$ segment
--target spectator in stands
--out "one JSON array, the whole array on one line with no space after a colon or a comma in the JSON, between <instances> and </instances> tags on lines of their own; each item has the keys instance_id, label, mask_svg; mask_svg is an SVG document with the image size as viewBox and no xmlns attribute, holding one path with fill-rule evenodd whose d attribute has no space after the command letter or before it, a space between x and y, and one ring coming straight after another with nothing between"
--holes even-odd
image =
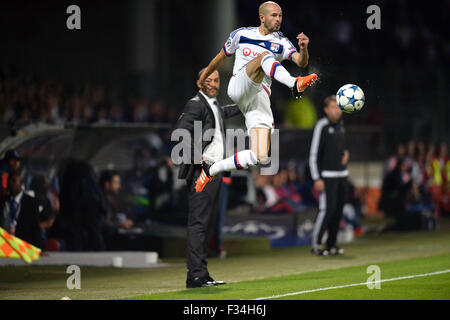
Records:
<instances>
[{"instance_id":1,"label":"spectator in stands","mask_svg":"<svg viewBox=\"0 0 450 320\"><path fill-rule=\"evenodd\" d=\"M416 141L412 140L410 140L407 144L406 151L406 155L404 158L404 162L406 163L408 170L412 169L413 163L415 158L416 148Z\"/></svg>"},{"instance_id":2,"label":"spectator in stands","mask_svg":"<svg viewBox=\"0 0 450 320\"><path fill-rule=\"evenodd\" d=\"M0 192L0 196L5 196L7 193L7 180L10 173L16 172L18 173L20 168L21 162L23 159L16 150L11 149L6 152L4 158L0 162L0 173L1 177Z\"/></svg>"},{"instance_id":3,"label":"spectator in stands","mask_svg":"<svg viewBox=\"0 0 450 320\"><path fill-rule=\"evenodd\" d=\"M50 186L48 178L44 175L40 174L35 174L32 179L30 184L30 188L34 193L35 198L39 205L43 207L47 211L53 211L53 209L50 197Z\"/></svg>"},{"instance_id":4,"label":"spectator in stands","mask_svg":"<svg viewBox=\"0 0 450 320\"><path fill-rule=\"evenodd\" d=\"M149 117L150 115L149 111L150 107L148 99L142 98L135 102L132 106L132 121L135 122L145 122L149 121Z\"/></svg>"},{"instance_id":5,"label":"spectator in stands","mask_svg":"<svg viewBox=\"0 0 450 320\"><path fill-rule=\"evenodd\" d=\"M2 160L0 169L4 172L10 173L19 171L21 162L23 159L16 150L11 149L6 152L3 160Z\"/></svg>"},{"instance_id":6,"label":"spectator in stands","mask_svg":"<svg viewBox=\"0 0 450 320\"><path fill-rule=\"evenodd\" d=\"M167 111L166 113L167 108L166 108L162 99L158 99L151 104L150 107L149 121L155 123L162 123L167 122Z\"/></svg>"},{"instance_id":7,"label":"spectator in stands","mask_svg":"<svg viewBox=\"0 0 450 320\"><path fill-rule=\"evenodd\" d=\"M125 213L120 213L117 198L121 188L121 178L119 172L112 170L104 170L100 176L100 186L103 192L104 199L106 203L106 214L103 218L102 228L107 249L111 249L113 239L120 228L125 229L130 229L134 224L132 220L126 217Z\"/></svg>"},{"instance_id":8,"label":"spectator in stands","mask_svg":"<svg viewBox=\"0 0 450 320\"><path fill-rule=\"evenodd\" d=\"M274 212L282 212L293 213L301 210L301 197L293 184L289 184L288 175L288 169L283 169L275 175L273 181L273 185L277 194L279 198L277 203L271 210Z\"/></svg>"},{"instance_id":9,"label":"spectator in stands","mask_svg":"<svg viewBox=\"0 0 450 320\"><path fill-rule=\"evenodd\" d=\"M51 228L54 224L57 217L60 213L56 209L52 203L53 201L53 196L50 190L50 186L49 179L45 175L37 174L33 176L30 186L30 189L34 192L34 196L38 204L39 211L40 231L42 242L40 248L45 251L47 239L47 230Z\"/></svg>"},{"instance_id":10,"label":"spectator in stands","mask_svg":"<svg viewBox=\"0 0 450 320\"><path fill-rule=\"evenodd\" d=\"M266 175L255 175L255 183L257 194L257 201L255 211L262 213L266 213L271 211L270 209L278 202L279 198L277 194L275 189L271 183L272 179L272 176Z\"/></svg>"},{"instance_id":11,"label":"spectator in stands","mask_svg":"<svg viewBox=\"0 0 450 320\"><path fill-rule=\"evenodd\" d=\"M407 205L406 210L408 218L408 228L417 230L425 228L429 231L435 230L437 226L437 220L435 207L431 201L431 195L424 186L413 183L410 194L408 196Z\"/></svg>"},{"instance_id":12,"label":"spectator in stands","mask_svg":"<svg viewBox=\"0 0 450 320\"><path fill-rule=\"evenodd\" d=\"M82 106L83 102L81 98L78 94L74 94L69 97L69 98L67 102L67 112L66 117L67 117L66 121L70 122L75 125L83 123L82 122Z\"/></svg>"},{"instance_id":13,"label":"spectator in stands","mask_svg":"<svg viewBox=\"0 0 450 320\"><path fill-rule=\"evenodd\" d=\"M290 202L292 206L297 210L295 211L300 211L307 207L304 205L303 200L301 193L301 183L299 175L295 166L292 163L287 170L287 176L286 187L289 193Z\"/></svg>"},{"instance_id":14,"label":"spectator in stands","mask_svg":"<svg viewBox=\"0 0 450 320\"><path fill-rule=\"evenodd\" d=\"M411 168L411 173L413 180L417 185L421 185L425 183L425 159L426 155L425 148L425 144L422 142L418 142L416 145L416 149L414 155L413 162Z\"/></svg>"},{"instance_id":15,"label":"spectator in stands","mask_svg":"<svg viewBox=\"0 0 450 320\"><path fill-rule=\"evenodd\" d=\"M0 199L0 226L11 234L16 236L37 247L41 247L41 241L39 225L39 209L37 201L35 199L24 192L22 180L20 176L17 172L13 172L8 175L7 183L9 194Z\"/></svg>"},{"instance_id":16,"label":"spectator in stands","mask_svg":"<svg viewBox=\"0 0 450 320\"><path fill-rule=\"evenodd\" d=\"M109 110L109 115L108 117L111 122L116 123L121 122L125 122L125 117L124 113L123 108L120 102L117 101L112 104L110 109Z\"/></svg>"},{"instance_id":17,"label":"spectator in stands","mask_svg":"<svg viewBox=\"0 0 450 320\"><path fill-rule=\"evenodd\" d=\"M54 224L56 218L56 214L55 211L51 210L51 208L45 208L40 212L39 217L40 234L41 238L41 244L39 247L44 251L48 250L47 241L47 230L49 230Z\"/></svg>"},{"instance_id":18,"label":"spectator in stands","mask_svg":"<svg viewBox=\"0 0 450 320\"><path fill-rule=\"evenodd\" d=\"M433 193L438 206L438 210L439 214L446 213L450 213L450 159L448 153L447 144L444 142L440 142L437 155L432 159L431 164L431 177L434 186Z\"/></svg>"},{"instance_id":19,"label":"spectator in stands","mask_svg":"<svg viewBox=\"0 0 450 320\"><path fill-rule=\"evenodd\" d=\"M400 143L396 145L395 154L388 159L385 165L384 172L383 176L385 177L388 173L394 170L397 165L398 160L401 158L405 157L406 153L406 148L404 144Z\"/></svg>"},{"instance_id":20,"label":"spectator in stands","mask_svg":"<svg viewBox=\"0 0 450 320\"><path fill-rule=\"evenodd\" d=\"M414 216L408 215L407 208L408 201L413 183L413 182L409 173L407 164L404 159L400 159L395 169L386 176L383 182L382 191L379 207L384 212L386 216L395 218L395 223L387 226L382 229L381 232L394 231L406 231L418 228L420 228L420 218L419 220Z\"/></svg>"},{"instance_id":21,"label":"spectator in stands","mask_svg":"<svg viewBox=\"0 0 450 320\"><path fill-rule=\"evenodd\" d=\"M106 213L106 209L101 190L98 183L98 178L90 164L82 161L74 160L69 160L63 169L62 173L60 198L61 214L65 228L65 239L67 243L67 249L70 251L101 251L105 249L104 241L102 233L102 220Z\"/></svg>"},{"instance_id":22,"label":"spectator in stands","mask_svg":"<svg viewBox=\"0 0 450 320\"><path fill-rule=\"evenodd\" d=\"M358 190L350 180L347 180L347 188L346 186L347 194L347 198L344 206L343 213L343 217L346 223L350 224L353 228L354 235L358 237L363 235L364 230L361 224L360 219L362 216L362 208L361 208L363 200L362 201L362 196Z\"/></svg>"},{"instance_id":23,"label":"spectator in stands","mask_svg":"<svg viewBox=\"0 0 450 320\"><path fill-rule=\"evenodd\" d=\"M298 189L300 194L302 198L302 204L307 207L312 208L318 208L318 196L319 198L318 192L314 189L313 184L313 180L312 180L309 168L309 163L306 163L303 170L304 174L303 177L299 171L298 176L299 184Z\"/></svg>"},{"instance_id":24,"label":"spectator in stands","mask_svg":"<svg viewBox=\"0 0 450 320\"><path fill-rule=\"evenodd\" d=\"M432 167L433 161L435 157L435 147L433 143L429 143L431 144L428 144L425 157L425 177L429 182L430 180L430 187L432 184L433 169Z\"/></svg>"},{"instance_id":25,"label":"spectator in stands","mask_svg":"<svg viewBox=\"0 0 450 320\"><path fill-rule=\"evenodd\" d=\"M405 162L404 158L400 158L397 162L396 166L392 172L388 173L383 182L382 189L382 194L381 199L380 208L383 209L388 216L395 216L399 214L405 210L406 202L406 198L411 186L411 178L408 172L407 164Z\"/></svg>"}]
</instances>

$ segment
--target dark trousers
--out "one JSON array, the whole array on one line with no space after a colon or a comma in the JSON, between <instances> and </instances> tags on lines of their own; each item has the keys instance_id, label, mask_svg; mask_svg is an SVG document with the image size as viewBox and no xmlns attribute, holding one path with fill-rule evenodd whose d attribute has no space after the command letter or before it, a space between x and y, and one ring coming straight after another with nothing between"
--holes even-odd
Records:
<instances>
[{"instance_id":1,"label":"dark trousers","mask_svg":"<svg viewBox=\"0 0 450 320\"><path fill-rule=\"evenodd\" d=\"M195 184L200 172L196 173L193 180L186 181L189 189L188 200L188 207L189 211L188 216L187 239L187 266L188 270L187 279L193 279L197 277L205 277L209 276L207 265L207 254L212 233L214 229L218 208L219 198L222 182L222 174L215 176L205 187L201 193L196 193L195 188Z\"/></svg>"},{"instance_id":2,"label":"dark trousers","mask_svg":"<svg viewBox=\"0 0 450 320\"><path fill-rule=\"evenodd\" d=\"M328 234L326 246L328 248L334 247L336 245L338 230L339 232L339 225L343 215L343 209L347 195L346 184L347 178L325 178L323 179L325 187L324 191L319 194L319 212L316 219L313 232L312 243L312 247L316 248L322 244L322 239L325 231L327 230Z\"/></svg>"},{"instance_id":3,"label":"dark trousers","mask_svg":"<svg viewBox=\"0 0 450 320\"><path fill-rule=\"evenodd\" d=\"M224 226L228 203L228 198L230 185L227 183L223 182L222 185L219 200L219 206L217 218L216 229L216 234L215 249L219 251L223 249L223 228Z\"/></svg>"}]
</instances>

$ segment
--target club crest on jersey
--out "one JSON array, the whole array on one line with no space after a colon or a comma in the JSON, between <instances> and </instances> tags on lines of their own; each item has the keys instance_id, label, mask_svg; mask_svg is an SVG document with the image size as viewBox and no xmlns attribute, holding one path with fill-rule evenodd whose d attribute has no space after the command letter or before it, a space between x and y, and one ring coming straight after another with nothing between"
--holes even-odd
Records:
<instances>
[{"instance_id":1,"label":"club crest on jersey","mask_svg":"<svg viewBox=\"0 0 450 320\"><path fill-rule=\"evenodd\" d=\"M271 51L275 53L279 53L281 47L280 44L276 43L271 43L270 48Z\"/></svg>"}]
</instances>

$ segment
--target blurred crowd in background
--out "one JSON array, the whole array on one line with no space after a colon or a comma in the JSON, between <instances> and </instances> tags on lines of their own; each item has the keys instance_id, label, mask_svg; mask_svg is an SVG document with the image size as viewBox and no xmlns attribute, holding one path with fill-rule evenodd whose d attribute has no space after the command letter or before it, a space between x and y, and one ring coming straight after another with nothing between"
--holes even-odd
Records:
<instances>
[{"instance_id":1,"label":"blurred crowd in background","mask_svg":"<svg viewBox=\"0 0 450 320\"><path fill-rule=\"evenodd\" d=\"M11 78L2 73L0 77L0 121L5 122L16 121L24 123L37 122L44 122L50 124L60 124L71 123L75 125L84 125L94 123L117 123L132 122L137 123L141 122L152 123L174 123L180 114L176 108L168 108L162 99L151 100L147 98L140 98L130 97L123 100L116 91L109 90L104 87L87 83L82 88L76 89L66 85L62 82L46 79L42 79L30 74L21 74Z\"/></svg>"},{"instance_id":2,"label":"blurred crowd in background","mask_svg":"<svg viewBox=\"0 0 450 320\"><path fill-rule=\"evenodd\" d=\"M381 7L381 30L370 30L365 26L369 14L365 13L366 5L349 1L346 6L343 2L294 2L282 0L278 2L284 10L282 31L292 41L299 32L305 32L311 40L309 69L304 72L317 72L321 78L320 88L309 97L314 108L320 109L319 103L326 96L348 81L354 81L365 90L370 108L356 116L346 118L348 124L391 126L385 121L390 119L397 124L402 120L404 111L419 118L422 109L437 108L439 92L448 87L448 70L450 63L450 41L448 33L443 32L450 6L448 1L439 0L431 7L425 2L414 4L404 0L375 2ZM146 93L129 90L131 83L108 86L101 82L93 83L88 79L75 85L68 75L40 74L11 63L0 62L0 120L41 121L49 123L61 123L68 122L79 124L98 122L175 122L187 97L174 95L172 83L155 82L152 97ZM306 123L292 114L288 105L289 92L275 84L273 106L276 123L311 129L314 116ZM258 25L255 3L250 1L236 1L236 27ZM197 50L188 50L189 60L198 63L197 70L208 61L200 62L196 54ZM173 3L174 29L187 21L177 19L180 14ZM190 84L183 80L183 92L196 91L193 75ZM196 26L183 24L178 27L193 31ZM296 74L298 70L287 62L288 69ZM178 72L184 75L187 70L180 67ZM417 94L430 91L430 95ZM424 81L427 77L436 81ZM223 42L228 34L223 34Z\"/></svg>"},{"instance_id":3,"label":"blurred crowd in background","mask_svg":"<svg viewBox=\"0 0 450 320\"><path fill-rule=\"evenodd\" d=\"M367 104L363 112L345 118L345 124L380 127L385 137L376 143L390 145L410 138L418 140L398 144L396 152L386 159L379 209L395 221L380 231L424 229L436 229L436 218L450 213L450 163L446 142L435 144L449 137L446 94L449 88L450 34L444 32L450 7L450 1L414 2L402 0L373 2L381 6L381 30L369 30L366 26L366 4L337 1L296 2L279 0L284 12L282 31L292 41L299 32L305 32L311 40L309 72L318 72L322 81L299 101L293 101L288 90L280 85L273 84L273 110L277 127L312 129L318 118L322 100L340 86L351 81L361 86L366 94ZM90 164L71 160L55 175L30 173L20 154L11 149L2 161L0 169L2 176L1 203L7 206L18 193L17 184L24 185L26 191L33 191L36 201L32 210L39 210L38 232L23 238L47 250L98 250L111 247L113 235L150 220L174 221L180 217L167 213L182 211L186 203L186 190L176 187L173 162L163 157L155 163L145 162L152 151L144 150L138 154L132 170L125 172L109 171L95 172ZM166 57L152 69L152 87L145 91L125 89L138 86L132 81L112 85L108 78L129 79L130 68L122 58L131 52L111 50L112 65L119 64L117 69L105 67L105 74L90 75L105 80L93 82L88 78L74 84L69 72L42 74L21 65L20 61L26 61L27 53L23 49L16 61L14 55L0 60L0 124L40 122L55 124L87 125L97 123L162 123L174 125L186 101L198 91L195 85L196 72L209 60L202 61L195 42L190 38L183 39L183 60L179 56L179 41L170 41L172 34L167 30L168 41L160 44L164 51L154 51L156 58ZM288 162L275 176L253 176L257 195L250 211L260 214L301 214L304 210L317 209L317 195L313 189L305 159ZM349 191L344 216L358 234L363 232L360 219L364 214L364 194L349 181ZM198 31L198 23L191 23L184 7L177 1L163 1L170 12L172 31L193 34ZM259 25L254 1L236 1L236 27ZM93 15L97 24L83 30L86 39L120 46L122 40L128 37L127 29L117 36L117 42L107 42L107 34L103 34L103 20ZM82 56L71 48L54 64L41 66L40 70L55 70L58 63L70 61L70 54ZM237 206L240 198L238 182L236 178L230 190L230 207ZM78 65L86 68L76 76L89 75L89 63L94 64L93 53ZM178 80L160 81L161 70L170 71ZM37 41L47 41L46 30L37 28ZM31 53L45 61L45 47ZM55 35L59 36L68 30L54 28ZM12 53L18 42L9 38ZM227 80L222 85L222 93L226 95ZM124 16L120 9L109 13ZM174 81L184 87L174 89ZM34 17L34 12L29 8L28 16ZM10 229L11 225L5 222L5 228ZM229 34L222 34L223 42ZM292 65L286 64L291 72Z\"/></svg>"},{"instance_id":4,"label":"blurred crowd in background","mask_svg":"<svg viewBox=\"0 0 450 320\"><path fill-rule=\"evenodd\" d=\"M311 40L311 52L316 56L324 57L324 53L339 53L338 57L330 57L344 66L356 65L366 67L382 67L387 65L404 68L416 68L418 63L432 70L438 67L445 67L450 61L450 50L449 35L444 31L450 9L450 2L443 0L434 1L432 6L425 2L412 3L404 0L361 2L356 3L350 0L335 2L328 1L306 2L292 2L288 0L277 1L283 10L283 19L282 32L290 39L294 39L298 33L305 32ZM243 26L258 24L254 3L249 1L237 1L239 24ZM368 18L374 11L366 12L369 5L378 5L380 9L380 29L374 31L368 28L366 24ZM373 37L379 40L375 42ZM384 49L390 50L385 53Z\"/></svg>"},{"instance_id":5,"label":"blurred crowd in background","mask_svg":"<svg viewBox=\"0 0 450 320\"><path fill-rule=\"evenodd\" d=\"M1 162L2 182L0 204L9 203L22 189L16 187L23 185L25 193L30 193L34 196L36 208L23 210L39 210L39 222L35 222L39 232L22 237L45 250L97 250L114 249L115 239L121 230L125 230L154 221L184 225L186 218L185 206L187 193L184 186L176 186L174 177L175 167L169 158L162 158L158 164L138 166L129 171L123 172L112 170L95 171L89 163L70 159L60 168L60 172L51 179L45 174L31 174L22 164L24 160L16 150L9 150ZM393 222L383 227L378 232L421 230L436 230L439 216L448 216L450 212L450 161L446 143L425 146L422 142L410 141L406 144L398 144L395 154L386 159L378 211ZM255 203L246 203L244 199L249 187L239 181L239 177L232 177L228 205L229 210L243 204L247 205L252 214L299 214L318 209L318 193L314 190L306 161L291 160L274 175L260 175L253 171L252 178L255 184L256 199ZM361 221L366 213L364 193L349 180L343 223L351 226L356 237L364 234L365 228ZM8 224L3 220L3 227L10 229Z\"/></svg>"},{"instance_id":6,"label":"blurred crowd in background","mask_svg":"<svg viewBox=\"0 0 450 320\"><path fill-rule=\"evenodd\" d=\"M436 229L436 217L450 214L450 160L446 142L442 142L438 145L430 144L426 146L423 142L411 140L406 144L399 144L396 149L396 153L387 160L385 166L381 197L379 207L387 216L395 219L395 223L387 227L384 231L391 230L401 231L421 228L424 224L424 220L430 230Z\"/></svg>"}]
</instances>

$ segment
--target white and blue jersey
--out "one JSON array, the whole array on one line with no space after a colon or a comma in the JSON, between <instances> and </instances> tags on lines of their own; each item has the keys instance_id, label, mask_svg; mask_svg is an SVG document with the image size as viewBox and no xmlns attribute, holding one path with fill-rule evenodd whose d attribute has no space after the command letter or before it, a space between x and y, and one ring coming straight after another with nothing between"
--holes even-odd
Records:
<instances>
[{"instance_id":1,"label":"white and blue jersey","mask_svg":"<svg viewBox=\"0 0 450 320\"><path fill-rule=\"evenodd\" d=\"M292 59L292 55L297 51L293 44L280 32L274 32L267 35L262 35L259 31L259 27L250 27L246 28L240 28L232 32L226 42L223 48L226 55L229 56L235 54L235 59L233 71L234 75L248 63L248 62L262 54L263 52L267 51L271 52L275 59L279 62L290 59ZM270 90L271 85L273 76L279 63L274 63L271 72L271 77L266 75L262 83Z\"/></svg>"}]
</instances>

